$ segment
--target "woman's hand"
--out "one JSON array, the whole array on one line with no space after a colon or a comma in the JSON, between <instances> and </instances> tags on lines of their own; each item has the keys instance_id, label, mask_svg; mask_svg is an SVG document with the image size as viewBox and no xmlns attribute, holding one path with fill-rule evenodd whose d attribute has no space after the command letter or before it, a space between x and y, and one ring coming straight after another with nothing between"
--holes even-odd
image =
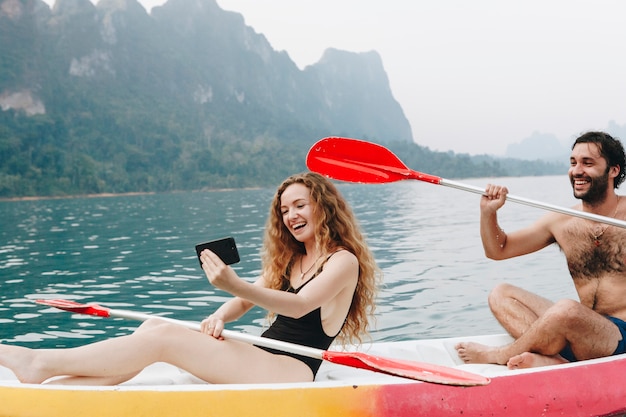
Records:
<instances>
[{"instance_id":1,"label":"woman's hand","mask_svg":"<svg viewBox=\"0 0 626 417\"><path fill-rule=\"evenodd\" d=\"M207 249L201 252L200 259L202 263L202 267L210 283L214 286L230 293L240 279L231 267L227 265L213 252Z\"/></svg>"},{"instance_id":2,"label":"woman's hand","mask_svg":"<svg viewBox=\"0 0 626 417\"><path fill-rule=\"evenodd\" d=\"M201 323L201 332L218 339L224 339L221 337L221 333L224 328L224 321L215 315L211 315L203 320Z\"/></svg>"}]
</instances>

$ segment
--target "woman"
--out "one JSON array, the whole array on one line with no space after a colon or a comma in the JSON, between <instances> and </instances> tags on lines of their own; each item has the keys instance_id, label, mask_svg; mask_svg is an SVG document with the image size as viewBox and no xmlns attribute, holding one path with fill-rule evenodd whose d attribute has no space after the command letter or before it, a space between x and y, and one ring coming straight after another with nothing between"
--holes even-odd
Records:
<instances>
[{"instance_id":1,"label":"woman","mask_svg":"<svg viewBox=\"0 0 626 417\"><path fill-rule=\"evenodd\" d=\"M220 338L225 323L238 319L256 304L277 316L264 336L323 349L327 349L336 337L342 342L360 342L368 327L368 319L373 315L379 272L372 254L365 243L351 209L333 184L319 174L305 173L290 177L282 183L273 199L264 237L262 276L253 284L241 279L210 250L201 253L202 267L211 284L235 296L202 322L200 333L156 319L146 321L132 334L70 349L31 349L15 346L0 345L0 364L12 370L23 383L42 383L53 377L62 376L49 382L60 384L114 385L129 380L151 363L168 362L210 383L260 383L312 381L322 361Z\"/></svg>"}]
</instances>

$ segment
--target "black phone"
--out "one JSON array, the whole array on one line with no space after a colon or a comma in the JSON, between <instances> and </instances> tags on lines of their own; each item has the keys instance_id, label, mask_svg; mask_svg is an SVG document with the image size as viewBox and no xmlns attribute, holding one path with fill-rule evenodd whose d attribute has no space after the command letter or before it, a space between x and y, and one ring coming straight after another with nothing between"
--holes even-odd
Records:
<instances>
[{"instance_id":1,"label":"black phone","mask_svg":"<svg viewBox=\"0 0 626 417\"><path fill-rule=\"evenodd\" d=\"M240 261L238 250L235 241L233 237L227 237L221 239L199 244L195 246L196 251L201 267L200 255L203 250L208 249L215 253L225 264L230 265Z\"/></svg>"}]
</instances>

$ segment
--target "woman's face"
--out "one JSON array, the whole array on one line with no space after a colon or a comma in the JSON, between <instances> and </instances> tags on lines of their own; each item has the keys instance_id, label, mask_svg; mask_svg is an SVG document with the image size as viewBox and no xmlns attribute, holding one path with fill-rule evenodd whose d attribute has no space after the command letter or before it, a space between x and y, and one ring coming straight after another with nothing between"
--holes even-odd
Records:
<instances>
[{"instance_id":1,"label":"woman's face","mask_svg":"<svg viewBox=\"0 0 626 417\"><path fill-rule=\"evenodd\" d=\"M309 188L300 183L295 183L288 186L281 195L280 206L283 222L288 229L296 239L301 242L306 242L315 238L313 216L313 204L311 200L310 192Z\"/></svg>"}]
</instances>

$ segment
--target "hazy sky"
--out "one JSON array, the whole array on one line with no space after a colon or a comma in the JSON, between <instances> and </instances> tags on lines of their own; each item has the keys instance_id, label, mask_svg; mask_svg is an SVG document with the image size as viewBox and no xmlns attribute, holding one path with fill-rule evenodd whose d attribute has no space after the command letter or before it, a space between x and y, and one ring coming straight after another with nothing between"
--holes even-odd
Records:
<instances>
[{"instance_id":1,"label":"hazy sky","mask_svg":"<svg viewBox=\"0 0 626 417\"><path fill-rule=\"evenodd\" d=\"M241 13L247 24L266 37L275 50L285 50L300 68L317 62L325 49L330 47L355 52L375 50L380 54L395 97L402 107L411 125L415 142L435 150L503 155L507 144L519 142L534 132L551 133L567 143L584 131L605 129L611 120L621 125L626 124L626 23L626 0L525 0L521 1L471 0L216 0L222 8ZM148 11L165 0L139 0Z\"/></svg>"}]
</instances>

